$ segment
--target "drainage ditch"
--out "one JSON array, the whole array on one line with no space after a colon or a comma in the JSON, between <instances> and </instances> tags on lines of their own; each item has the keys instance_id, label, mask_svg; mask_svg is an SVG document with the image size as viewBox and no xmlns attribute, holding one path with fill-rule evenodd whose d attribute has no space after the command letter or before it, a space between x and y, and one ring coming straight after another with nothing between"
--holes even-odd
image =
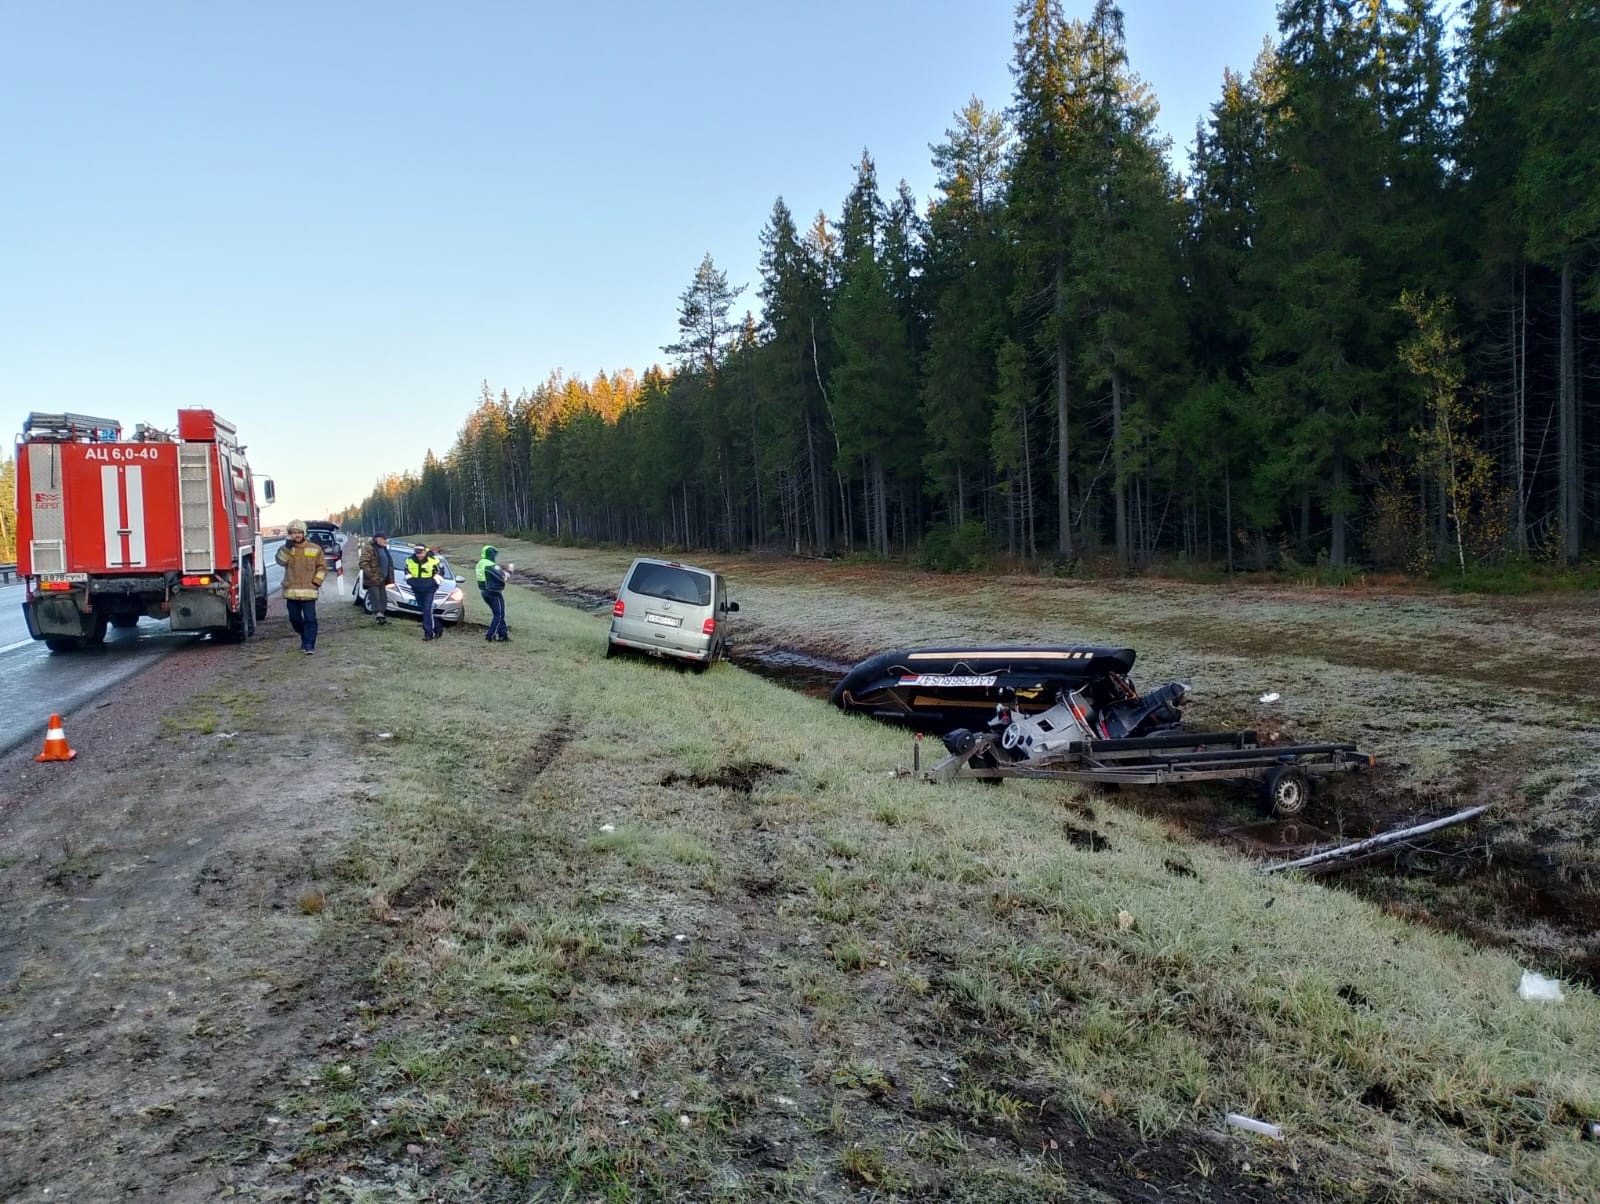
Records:
<instances>
[{"instance_id":1,"label":"drainage ditch","mask_svg":"<svg viewBox=\"0 0 1600 1204\"><path fill-rule=\"evenodd\" d=\"M1356 892L1397 915L1522 955L1531 965L1593 988L1600 984L1600 867L1560 865L1538 850L1493 840L1493 831L1462 836L1447 833L1421 847L1400 850L1393 859L1327 877L1326 883ZM1117 804L1175 824L1201 839L1226 844L1264 861L1278 861L1334 841L1369 836L1437 811L1439 803L1389 782L1381 769L1318 792L1304 814L1292 820L1262 819L1240 790L1219 786L1182 790L1157 788L1118 791ZM731 646L728 659L736 666L808 696L824 698L852 665L821 654L742 639ZM517 570L510 579L562 604L591 613L610 610L615 594ZM923 744L923 754L937 756L940 746Z\"/></svg>"}]
</instances>

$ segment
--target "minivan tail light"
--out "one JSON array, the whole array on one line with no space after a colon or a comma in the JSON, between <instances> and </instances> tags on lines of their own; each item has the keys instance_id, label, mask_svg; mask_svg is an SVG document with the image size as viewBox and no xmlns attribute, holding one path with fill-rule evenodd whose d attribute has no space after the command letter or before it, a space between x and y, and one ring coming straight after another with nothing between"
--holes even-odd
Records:
<instances>
[{"instance_id":1,"label":"minivan tail light","mask_svg":"<svg viewBox=\"0 0 1600 1204\"><path fill-rule=\"evenodd\" d=\"M715 617L709 617L704 620L702 631L704 635L711 636L714 632L716 621Z\"/></svg>"},{"instance_id":2,"label":"minivan tail light","mask_svg":"<svg viewBox=\"0 0 1600 1204\"><path fill-rule=\"evenodd\" d=\"M613 612L613 617L623 617L625 612L625 605L623 600L619 596L614 603Z\"/></svg>"}]
</instances>

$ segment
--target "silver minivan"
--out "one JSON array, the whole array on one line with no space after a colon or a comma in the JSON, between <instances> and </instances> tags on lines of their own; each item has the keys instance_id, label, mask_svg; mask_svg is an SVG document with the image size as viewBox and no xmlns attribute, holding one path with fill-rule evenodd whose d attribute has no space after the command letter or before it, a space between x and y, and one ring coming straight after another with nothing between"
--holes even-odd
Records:
<instances>
[{"instance_id":1,"label":"silver minivan","mask_svg":"<svg viewBox=\"0 0 1600 1204\"><path fill-rule=\"evenodd\" d=\"M630 565L614 603L606 656L611 657L628 650L685 660L701 670L721 657L726 649L728 615L739 610L738 604L728 600L726 580L719 574L690 564L640 557Z\"/></svg>"}]
</instances>

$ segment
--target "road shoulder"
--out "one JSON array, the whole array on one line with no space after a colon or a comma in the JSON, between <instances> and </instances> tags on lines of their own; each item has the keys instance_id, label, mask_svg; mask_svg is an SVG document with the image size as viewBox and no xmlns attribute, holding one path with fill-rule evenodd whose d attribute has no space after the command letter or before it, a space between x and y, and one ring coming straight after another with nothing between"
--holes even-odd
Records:
<instances>
[{"instance_id":1,"label":"road shoulder","mask_svg":"<svg viewBox=\"0 0 1600 1204\"><path fill-rule=\"evenodd\" d=\"M7 789L0 815L0 901L8 917L0 946L4 1038L0 1036L0 1145L9 1151L0 1171L0 1199L96 1199L111 1191L167 1200L215 1199L219 1162L233 1156L297 1052L316 1045L347 992L323 943L317 902L334 856L359 810L362 774L340 702L350 668L336 653L318 661L299 656L280 612L250 645L187 648L70 716L66 734L80 754L71 764L35 765L27 743L0 761ZM337 647L340 618L329 614L327 652Z\"/></svg>"}]
</instances>

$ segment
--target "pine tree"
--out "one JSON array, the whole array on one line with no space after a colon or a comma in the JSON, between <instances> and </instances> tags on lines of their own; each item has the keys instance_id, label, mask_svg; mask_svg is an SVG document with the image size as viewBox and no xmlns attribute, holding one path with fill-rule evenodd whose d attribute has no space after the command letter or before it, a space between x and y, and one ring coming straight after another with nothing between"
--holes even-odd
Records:
<instances>
[{"instance_id":1,"label":"pine tree","mask_svg":"<svg viewBox=\"0 0 1600 1204\"><path fill-rule=\"evenodd\" d=\"M663 347L664 352L677 357L683 368L702 372L712 379L736 331L727 317L734 302L744 291L745 286L729 287L726 273L716 269L708 251L696 271L692 283L680 294L678 323L680 334L679 342Z\"/></svg>"}]
</instances>

